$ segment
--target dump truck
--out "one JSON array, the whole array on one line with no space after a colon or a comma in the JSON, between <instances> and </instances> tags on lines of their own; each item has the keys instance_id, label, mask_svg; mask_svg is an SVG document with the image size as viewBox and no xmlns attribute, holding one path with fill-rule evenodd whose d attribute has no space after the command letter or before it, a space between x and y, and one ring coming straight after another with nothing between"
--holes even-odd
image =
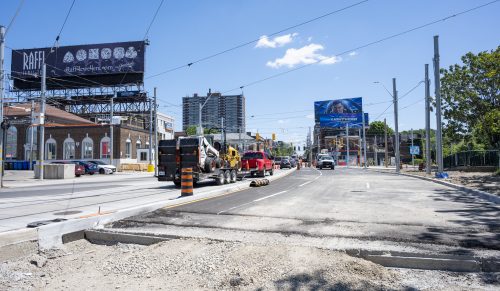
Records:
<instances>
[{"instance_id":1,"label":"dump truck","mask_svg":"<svg viewBox=\"0 0 500 291\"><path fill-rule=\"evenodd\" d=\"M172 181L177 186L181 186L181 173L183 168L192 168L193 174L193 181L195 184L207 179L214 179L218 185L236 182L241 168L241 159L237 150L230 146L223 146L219 143L214 143L210 137L200 136L191 136L187 137L180 137L176 140L160 140L158 147L159 158L158 171L158 181Z\"/></svg>"}]
</instances>

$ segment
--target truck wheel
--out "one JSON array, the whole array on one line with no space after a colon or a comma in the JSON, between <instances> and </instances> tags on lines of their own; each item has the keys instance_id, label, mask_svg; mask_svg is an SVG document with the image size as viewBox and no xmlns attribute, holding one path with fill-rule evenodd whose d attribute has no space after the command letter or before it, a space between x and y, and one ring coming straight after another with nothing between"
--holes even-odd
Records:
<instances>
[{"instance_id":1,"label":"truck wheel","mask_svg":"<svg viewBox=\"0 0 500 291\"><path fill-rule=\"evenodd\" d=\"M231 170L230 175L230 183L235 183L237 180L237 175L236 170Z\"/></svg>"},{"instance_id":2,"label":"truck wheel","mask_svg":"<svg viewBox=\"0 0 500 291\"><path fill-rule=\"evenodd\" d=\"M205 161L205 164L204 169L206 173L213 173L215 171L216 165L216 161L211 158L207 157Z\"/></svg>"},{"instance_id":3,"label":"truck wheel","mask_svg":"<svg viewBox=\"0 0 500 291\"><path fill-rule=\"evenodd\" d=\"M264 168L263 170L258 172L258 176L261 177L265 177L265 174L266 172Z\"/></svg>"},{"instance_id":4,"label":"truck wheel","mask_svg":"<svg viewBox=\"0 0 500 291\"><path fill-rule=\"evenodd\" d=\"M181 181L179 180L175 180L173 181L175 186L176 187L178 188L181 187Z\"/></svg>"},{"instance_id":5,"label":"truck wheel","mask_svg":"<svg viewBox=\"0 0 500 291\"><path fill-rule=\"evenodd\" d=\"M224 176L221 170L217 175L216 180L215 180L217 185L223 185L224 183Z\"/></svg>"},{"instance_id":6,"label":"truck wheel","mask_svg":"<svg viewBox=\"0 0 500 291\"><path fill-rule=\"evenodd\" d=\"M269 173L271 177L272 176L274 175L274 166L273 166L270 171Z\"/></svg>"},{"instance_id":7,"label":"truck wheel","mask_svg":"<svg viewBox=\"0 0 500 291\"><path fill-rule=\"evenodd\" d=\"M230 170L226 170L225 172L224 170L224 184L229 184L231 181L231 177Z\"/></svg>"}]
</instances>

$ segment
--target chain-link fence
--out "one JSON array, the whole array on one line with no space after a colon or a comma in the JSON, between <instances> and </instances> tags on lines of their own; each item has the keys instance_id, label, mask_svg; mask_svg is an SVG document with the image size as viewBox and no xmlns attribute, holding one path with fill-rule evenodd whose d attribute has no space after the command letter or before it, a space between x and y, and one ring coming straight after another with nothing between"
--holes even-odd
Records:
<instances>
[{"instance_id":1,"label":"chain-link fence","mask_svg":"<svg viewBox=\"0 0 500 291\"><path fill-rule=\"evenodd\" d=\"M499 168L500 150L487 150L485 151L465 151L456 153L446 157L443 159L444 167L446 168L450 168L468 166L488 166L495 167Z\"/></svg>"}]
</instances>

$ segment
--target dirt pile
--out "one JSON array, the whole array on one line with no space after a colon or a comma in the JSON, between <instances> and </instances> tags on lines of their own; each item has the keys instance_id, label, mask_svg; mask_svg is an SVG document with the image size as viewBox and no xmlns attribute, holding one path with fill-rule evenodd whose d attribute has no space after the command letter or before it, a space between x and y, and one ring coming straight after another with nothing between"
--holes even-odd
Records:
<instances>
[{"instance_id":1,"label":"dirt pile","mask_svg":"<svg viewBox=\"0 0 500 291\"><path fill-rule=\"evenodd\" d=\"M112 246L93 245L83 240L67 244L64 250L11 260L0 264L0 289L34 289L101 290L105 289L146 290L232 290L236 289L253 290L261 288L265 290L316 289L324 290L371 289L397 289L413 287L413 280L408 281L408 274L403 278L400 271L388 269L364 260L351 257L342 253L314 248L279 244L267 245L192 239L178 239L149 246L119 244ZM471 278L462 287L478 284ZM403 283L406 279L410 284Z\"/></svg>"}]
</instances>

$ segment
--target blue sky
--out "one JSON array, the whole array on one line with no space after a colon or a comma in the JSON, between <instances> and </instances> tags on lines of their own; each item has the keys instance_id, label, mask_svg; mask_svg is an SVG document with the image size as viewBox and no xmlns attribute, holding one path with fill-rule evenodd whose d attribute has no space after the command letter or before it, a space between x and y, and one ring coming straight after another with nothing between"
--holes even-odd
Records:
<instances>
[{"instance_id":1,"label":"blue sky","mask_svg":"<svg viewBox=\"0 0 500 291\"><path fill-rule=\"evenodd\" d=\"M392 100L380 84L372 83L378 80L391 90L393 76L396 80L400 96L423 80L425 62L430 64L432 75L433 35L440 35L441 66L445 67L458 62L463 54L493 49L500 44L500 2L396 38L335 58L328 58L376 40L488 2L481 0L402 1L398 0L371 0L357 6L308 24L280 33L278 39L271 37L211 59L185 68L145 80L145 88L151 92L157 86L161 112L175 116L177 130L182 127L181 99L194 93L204 94L210 89L223 92L297 67L312 60L326 60L321 64L315 64L279 77L244 88L247 112L247 129L269 137L275 131L279 139L303 144L309 126L313 126L313 101L363 96L365 104ZM215 1L165 1L148 35L150 42L146 57L146 77L218 52L355 3L360 0L316 1L293 0ZM69 45L142 40L160 0L136 1L117 1L77 0L60 38L60 45ZM26 0L7 36L7 46L18 49L52 46L72 0ZM416 103L424 97L424 86L422 85L400 101L400 108L415 104L401 111L399 119L401 130L424 127L424 102ZM0 23L5 26L10 22L20 2L16 0L1 1ZM371 119L377 117L389 104L364 106ZM387 118L389 124L393 126L392 108L378 119ZM5 69L9 72L11 51L7 49ZM239 89L228 94L241 93Z\"/></svg>"}]
</instances>

